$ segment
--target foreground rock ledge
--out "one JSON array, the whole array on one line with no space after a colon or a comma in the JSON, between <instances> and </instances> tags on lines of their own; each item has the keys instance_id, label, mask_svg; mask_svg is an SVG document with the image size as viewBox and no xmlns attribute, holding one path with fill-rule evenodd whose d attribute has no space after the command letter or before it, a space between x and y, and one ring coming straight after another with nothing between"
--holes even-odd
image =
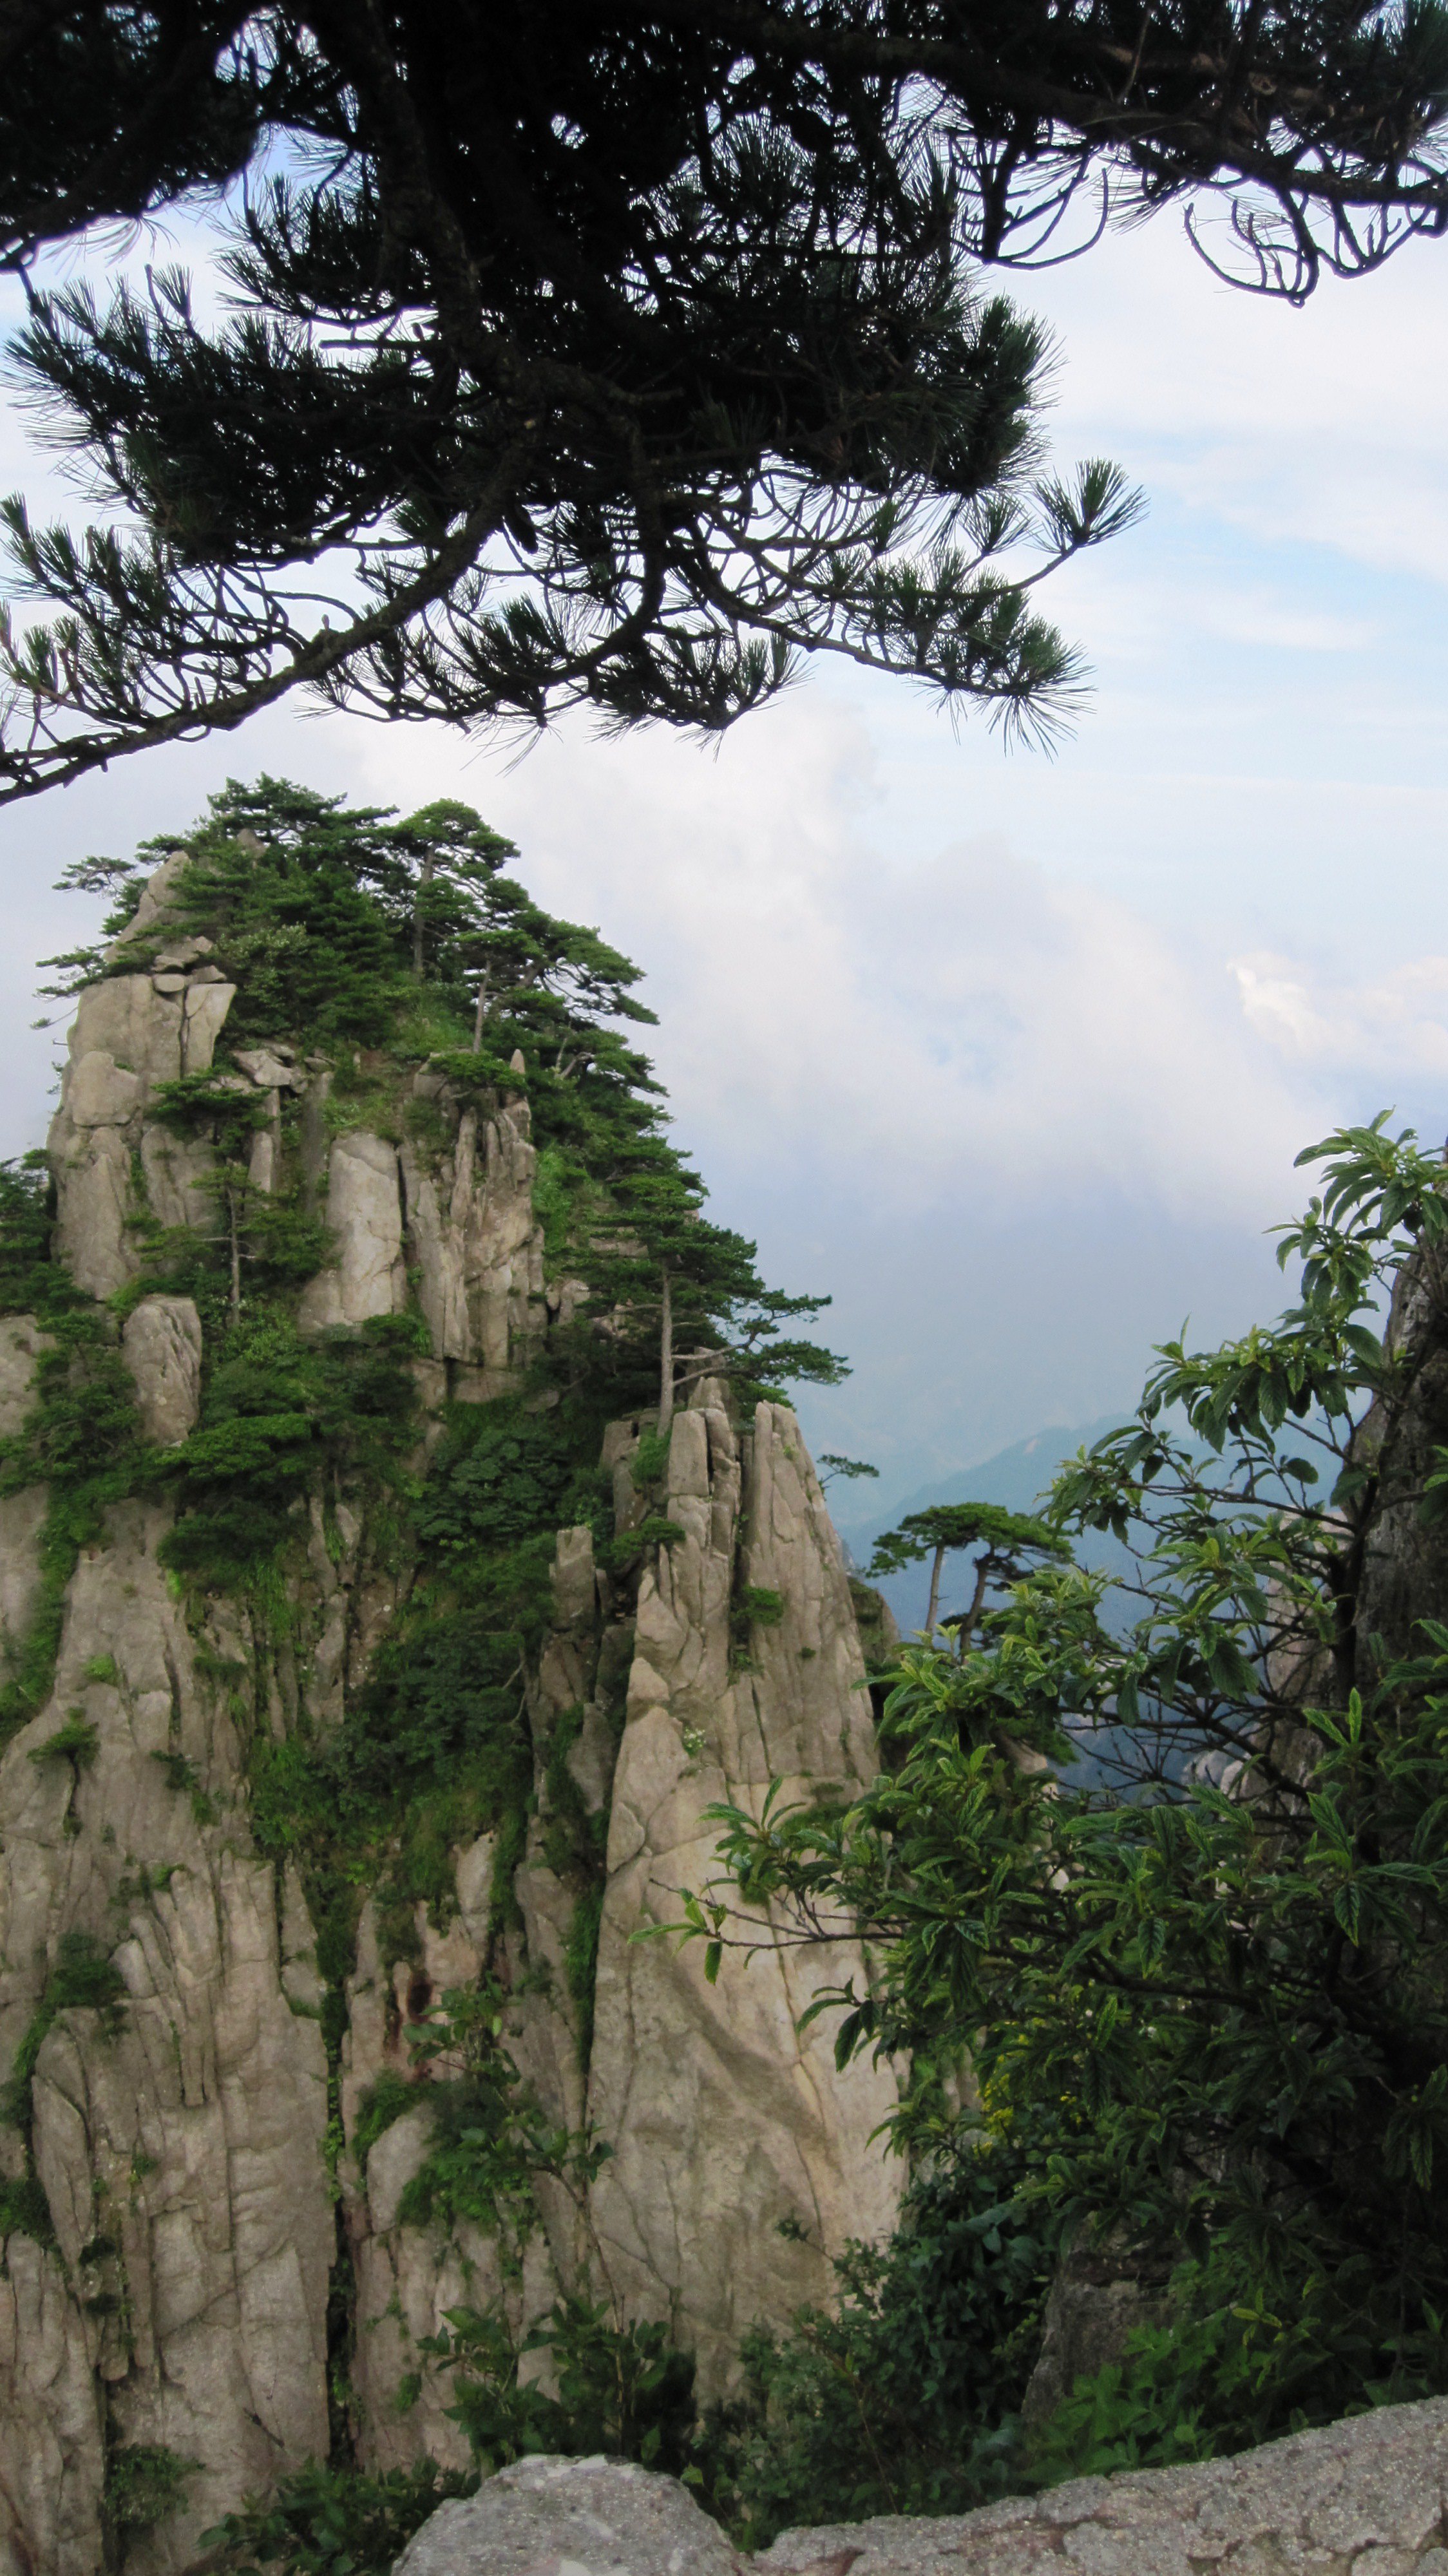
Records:
<instances>
[{"instance_id":1,"label":"foreground rock ledge","mask_svg":"<svg viewBox=\"0 0 1448 2576\"><path fill-rule=\"evenodd\" d=\"M1086 2479L951 2518L887 2517L782 2534L765 2554L742 2560L678 2482L614 2460L539 2458L502 2471L471 2498L442 2505L398 2559L394 2576L767 2576L971 2576L1027 2576L1052 2566L1071 2576L1205 2576L1214 2569L1252 2576L1448 2576L1448 2398L1385 2409L1205 2465Z\"/></svg>"}]
</instances>

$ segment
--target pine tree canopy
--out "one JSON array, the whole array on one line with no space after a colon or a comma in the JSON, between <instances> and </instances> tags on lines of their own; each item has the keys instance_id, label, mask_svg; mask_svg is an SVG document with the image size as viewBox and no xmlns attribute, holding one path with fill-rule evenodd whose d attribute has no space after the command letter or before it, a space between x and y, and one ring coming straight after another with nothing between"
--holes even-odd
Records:
<instances>
[{"instance_id":1,"label":"pine tree canopy","mask_svg":"<svg viewBox=\"0 0 1448 2576\"><path fill-rule=\"evenodd\" d=\"M20 499L7 505L21 613L5 631L0 798L25 797L139 747L228 727L297 688L382 717L535 727L581 703L606 721L719 729L784 686L801 654L828 650L1039 731L1063 719L1080 685L1078 658L1033 606L1045 573L1128 523L1136 503L1110 464L1046 473L1035 431L1043 335L979 274L1086 246L1111 209L1218 202L1242 282L1300 297L1327 264L1352 273L1448 217L1448 16L1436 0L1157 0L653 0L648 8L335 0L249 11L226 0L29 0L0 25L0 256L26 280L29 314L12 354L47 428L83 465L94 515L82 533L34 527ZM101 303L81 276L45 293L34 282L42 253L210 199L227 302L204 319L181 270L155 265Z\"/></svg>"}]
</instances>

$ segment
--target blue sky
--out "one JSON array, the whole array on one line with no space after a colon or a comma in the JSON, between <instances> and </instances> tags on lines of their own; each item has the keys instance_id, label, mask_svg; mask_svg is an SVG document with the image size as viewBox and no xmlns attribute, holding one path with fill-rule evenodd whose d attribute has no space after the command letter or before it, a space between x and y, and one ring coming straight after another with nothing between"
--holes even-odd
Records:
<instances>
[{"instance_id":1,"label":"blue sky","mask_svg":"<svg viewBox=\"0 0 1448 2576\"><path fill-rule=\"evenodd\" d=\"M1443 456L1448 245L1415 245L1375 279L1325 287L1302 313L1220 286L1166 216L1014 289L1057 333L1052 440L1059 459L1108 452L1147 490L1146 523L1050 586L1053 615L1090 655L1096 689L1074 737L1053 760L948 720L907 687L821 669L714 751L653 734L607 745L571 722L521 762L435 731L275 712L225 742L157 753L0 817L8 934L0 961L0 1152L42 1132L53 1040L30 1031L34 958L89 933L85 906L49 892L66 859L184 824L223 776L269 768L379 802L461 793L518 840L539 897L600 927L644 964L679 1131L712 1185L716 1214L752 1234L780 1285L833 1290L832 1338L856 1363L848 1386L802 1406L811 1437L880 1464L882 1502L1052 1422L1088 1420L1131 1400L1150 1347L1190 1317L1201 1339L1241 1327L1281 1296L1266 1228L1302 1195L1292 1153L1336 1121L1391 1104L1433 1139L1448 1130L1448 920L1445 916L1448 477ZM0 424L0 479L36 488L42 471L14 410Z\"/></svg>"}]
</instances>

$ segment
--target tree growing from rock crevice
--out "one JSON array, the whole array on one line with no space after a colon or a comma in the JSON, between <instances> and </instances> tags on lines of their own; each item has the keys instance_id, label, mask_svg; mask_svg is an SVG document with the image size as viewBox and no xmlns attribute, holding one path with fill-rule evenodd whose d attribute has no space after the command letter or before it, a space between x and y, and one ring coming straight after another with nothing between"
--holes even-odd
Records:
<instances>
[{"instance_id":1,"label":"tree growing from rock crevice","mask_svg":"<svg viewBox=\"0 0 1448 2576\"><path fill-rule=\"evenodd\" d=\"M937 1505L906 1516L899 1526L877 1538L868 1573L875 1578L887 1577L927 1558L932 1566L924 1636L932 1641L938 1625L942 1572L948 1557L974 1550L973 1588L968 1607L945 1622L954 1631L957 1654L967 1654L990 1586L1003 1587L1020 1580L1035 1561L1068 1556L1067 1542L1042 1522L983 1502Z\"/></svg>"}]
</instances>

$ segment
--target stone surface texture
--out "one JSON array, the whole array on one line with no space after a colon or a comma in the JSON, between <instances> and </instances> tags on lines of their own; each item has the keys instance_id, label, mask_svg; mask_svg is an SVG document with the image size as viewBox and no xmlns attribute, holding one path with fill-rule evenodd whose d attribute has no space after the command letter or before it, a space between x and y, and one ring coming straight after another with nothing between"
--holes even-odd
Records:
<instances>
[{"instance_id":1,"label":"stone surface texture","mask_svg":"<svg viewBox=\"0 0 1448 2576\"><path fill-rule=\"evenodd\" d=\"M1169 2278L1180 2257L1180 2247L1132 2240L1124 2231L1114 2231L1099 2242L1089 2234L1064 2254L1046 2301L1039 2353L1023 2398L1022 2416L1028 2431L1043 2426L1081 2378L1124 2360L1133 2333L1166 2323L1170 2312Z\"/></svg>"},{"instance_id":2,"label":"stone surface texture","mask_svg":"<svg viewBox=\"0 0 1448 2576\"><path fill-rule=\"evenodd\" d=\"M14 1315L0 1318L0 1437L13 1437L21 1431L35 1399L35 1371L42 1355L55 1347L53 1337L41 1329L32 1315Z\"/></svg>"},{"instance_id":3,"label":"stone surface texture","mask_svg":"<svg viewBox=\"0 0 1448 2576\"><path fill-rule=\"evenodd\" d=\"M0 1660L7 1675L15 1670L39 1600L41 1581L40 1545L48 1498L44 1487L31 1487L0 1499Z\"/></svg>"},{"instance_id":4,"label":"stone surface texture","mask_svg":"<svg viewBox=\"0 0 1448 2576\"><path fill-rule=\"evenodd\" d=\"M307 1332L361 1324L371 1318L401 1311L406 1299L406 1272L402 1254L402 1213L397 1151L387 1140L362 1130L352 1130L334 1139L328 1160L325 1214L337 1248L337 1259L309 1282L301 1301L300 1324Z\"/></svg>"},{"instance_id":5,"label":"stone surface texture","mask_svg":"<svg viewBox=\"0 0 1448 2576\"><path fill-rule=\"evenodd\" d=\"M545 2576L665 2576L735 2576L741 2562L723 2534L677 2481L615 2459L540 2457L522 2461L490 2478L473 2498L447 2501L415 2536L396 2563L394 2576Z\"/></svg>"},{"instance_id":6,"label":"stone surface texture","mask_svg":"<svg viewBox=\"0 0 1448 2576\"><path fill-rule=\"evenodd\" d=\"M41 1582L40 1545L47 1507L46 1488L35 1485L0 1498L0 1676L7 1678L15 1671L38 1604ZM54 1343L29 1314L0 1318L0 1437L13 1438L21 1432L35 1400L37 1364Z\"/></svg>"},{"instance_id":7,"label":"stone surface texture","mask_svg":"<svg viewBox=\"0 0 1448 2576\"><path fill-rule=\"evenodd\" d=\"M620 2576L1113 2576L1290 2576L1448 2576L1448 2399L1379 2410L1233 2458L1194 2466L1087 2479L955 2517L889 2517L785 2532L759 2557L739 2557L677 2482L613 2460L531 2459L487 2482L473 2498L443 2504L397 2561L396 2576Z\"/></svg>"},{"instance_id":8,"label":"stone surface texture","mask_svg":"<svg viewBox=\"0 0 1448 2576\"><path fill-rule=\"evenodd\" d=\"M134 1279L140 1267L135 1231L138 1220L151 1213L164 1225L197 1224L208 1204L202 1187L210 1158L204 1143L172 1136L146 1116L158 1086L210 1068L236 988L216 978L216 969L201 965L180 974L116 971L83 990L70 1034L60 1102L47 1143L58 1194L58 1246L79 1285L100 1299L111 1295ZM169 859L151 880L139 913L110 954L124 966L124 950L140 947L142 915L148 932L158 929L179 867Z\"/></svg>"},{"instance_id":9,"label":"stone surface texture","mask_svg":"<svg viewBox=\"0 0 1448 2576\"><path fill-rule=\"evenodd\" d=\"M528 1104L522 1096L505 1099L495 1116L480 1120L476 1108L458 1109L438 1076L424 1071L415 1084L418 1102L430 1102L453 1130L440 1156L431 1159L413 1142L402 1148L409 1228L419 1268L419 1301L436 1356L499 1373L508 1369L518 1343L544 1325L543 1232L533 1213L532 1186L536 1162Z\"/></svg>"},{"instance_id":10,"label":"stone surface texture","mask_svg":"<svg viewBox=\"0 0 1448 2576\"><path fill-rule=\"evenodd\" d=\"M357 2285L356 2344L352 2373L370 2463L381 2469L406 2466L425 2453L448 2467L466 2468L472 2458L465 2436L446 2411L454 2399L446 2376L421 2367L421 2341L444 2330L450 2308L501 2302L515 2327L547 2309L559 2286L544 2243L532 2240L523 2248L521 2277L510 2276L496 2242L470 2223L449 2232L401 2222L398 2204L428 2153L432 2128L424 2106L393 2122L371 2148L364 2174L351 2154L341 2165L344 2218ZM418 1957L384 1972L379 1952L375 1906L368 1900L359 1929L356 1966L348 1985L348 2027L342 2042L341 2110L350 2143L364 2096L382 2074L409 2072L408 2032L433 1996L474 1983L492 1954L490 1908L494 1838L487 1836L457 1855L454 1864L459 1910L442 1933L417 1909ZM409 2405L400 2410L399 2393L416 2385Z\"/></svg>"},{"instance_id":11,"label":"stone surface texture","mask_svg":"<svg viewBox=\"0 0 1448 2576\"><path fill-rule=\"evenodd\" d=\"M84 1551L70 1589L53 1699L0 1759L0 2066L8 2068L40 2005L63 1935L83 1933L114 1963L125 1992L113 2010L71 2008L52 2022L35 2063L32 2152L56 2242L9 2236L0 2268L0 2571L89 2576L102 2565L99 2502L106 2441L161 2443L201 2465L186 2512L126 2559L137 2571L184 2569L207 2522L327 2443L325 2305L336 2237L325 2177L326 2071L318 2021L296 2012L284 1991L274 1871L247 1853L240 1746L224 1699L198 1670L198 1651L155 1556L166 1513L131 1503L111 1511L104 1542ZM87 1768L43 1748L77 1708L96 1732L95 1758ZM235 1653L238 1638L218 1634L212 1650ZM195 1788L176 1786L174 1756Z\"/></svg>"},{"instance_id":12,"label":"stone surface texture","mask_svg":"<svg viewBox=\"0 0 1448 2576\"><path fill-rule=\"evenodd\" d=\"M186 1439L198 1419L201 1392L202 1330L196 1306L190 1298L155 1295L142 1299L127 1317L122 1336L124 1356L135 1384L138 1410L146 1437L162 1446L175 1446Z\"/></svg>"},{"instance_id":13,"label":"stone surface texture","mask_svg":"<svg viewBox=\"0 0 1448 2576\"><path fill-rule=\"evenodd\" d=\"M1380 2410L1228 2459L1192 2466L1082 2480L952 2518L884 2518L784 2533L751 2565L764 2576L836 2566L841 2576L1004 2576L1064 2576L1201 2576L1208 2568L1239 2576L1403 2576L1448 2576L1444 2510L1448 2508L1448 2399Z\"/></svg>"},{"instance_id":14,"label":"stone surface texture","mask_svg":"<svg viewBox=\"0 0 1448 2576\"><path fill-rule=\"evenodd\" d=\"M717 1832L705 1811L723 1798L757 1813L775 1777L787 1798L866 1781L875 1769L873 1727L847 1573L799 1424L788 1409L761 1403L746 1434L736 1435L717 1383L706 1381L673 1420L663 1515L684 1531L643 1575L610 1815L588 2113L614 2151L594 2186L592 2218L609 2287L627 2313L665 2318L675 2304L694 2327L702 2389L713 2395L726 2383L737 2338L752 2321L829 2295L829 2262L848 2236L876 2239L891 2227L901 2171L870 2139L895 2099L891 2077L865 2060L837 2075L828 2020L796 2028L823 1973L803 1955L771 1947L771 1924L760 1917L756 1956L726 1950L716 1985L705 1982L703 1944L633 1940L639 1926L677 1920L679 1888L699 1888L711 1877ZM866 1973L861 1955L846 1944L830 1956L829 1982ZM750 1590L779 1605L772 1625L751 1621L739 1604Z\"/></svg>"}]
</instances>

